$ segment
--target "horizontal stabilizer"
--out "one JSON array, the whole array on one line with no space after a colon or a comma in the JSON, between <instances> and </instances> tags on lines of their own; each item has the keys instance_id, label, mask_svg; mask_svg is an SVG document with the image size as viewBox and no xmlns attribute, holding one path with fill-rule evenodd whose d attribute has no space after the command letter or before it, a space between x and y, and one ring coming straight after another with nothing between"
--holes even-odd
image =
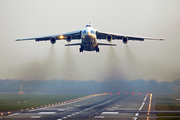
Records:
<instances>
[{"instance_id":1,"label":"horizontal stabilizer","mask_svg":"<svg viewBox=\"0 0 180 120\"><path fill-rule=\"evenodd\" d=\"M117 44L112 44L102 43L98 43L98 45L102 45L111 46L117 46Z\"/></svg>"},{"instance_id":2,"label":"horizontal stabilizer","mask_svg":"<svg viewBox=\"0 0 180 120\"><path fill-rule=\"evenodd\" d=\"M65 44L65 46L70 46L81 45L81 43L76 43L72 44Z\"/></svg>"}]
</instances>

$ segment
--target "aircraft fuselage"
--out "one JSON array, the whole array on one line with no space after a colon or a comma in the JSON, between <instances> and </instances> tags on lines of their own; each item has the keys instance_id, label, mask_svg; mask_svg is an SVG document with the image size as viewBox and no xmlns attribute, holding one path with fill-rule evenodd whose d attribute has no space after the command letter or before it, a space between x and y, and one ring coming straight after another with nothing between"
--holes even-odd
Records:
<instances>
[{"instance_id":1,"label":"aircraft fuselage","mask_svg":"<svg viewBox=\"0 0 180 120\"><path fill-rule=\"evenodd\" d=\"M91 27L87 25L84 30L82 30L81 36L81 40L82 46L81 44L80 52L83 52L83 50L88 51L95 51L96 49L96 52L99 52L99 50L97 42L96 30L95 30Z\"/></svg>"}]
</instances>

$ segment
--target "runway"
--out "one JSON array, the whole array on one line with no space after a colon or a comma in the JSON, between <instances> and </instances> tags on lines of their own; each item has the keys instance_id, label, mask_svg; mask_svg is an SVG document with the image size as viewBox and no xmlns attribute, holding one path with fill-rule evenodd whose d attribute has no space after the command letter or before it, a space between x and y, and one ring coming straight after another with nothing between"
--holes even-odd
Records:
<instances>
[{"instance_id":1,"label":"runway","mask_svg":"<svg viewBox=\"0 0 180 120\"><path fill-rule=\"evenodd\" d=\"M87 98L86 98L71 102L63 104L46 107L42 108L25 111L22 112L20 111L15 112L9 115L2 116L1 115L0 120L49 120L97 120L101 119L106 120L114 120L118 119L125 120L150 120L156 120L157 118L156 113L158 112L153 108L155 108L153 102L150 107L151 102L151 95L120 95L113 95L110 94L106 95L94 96Z\"/></svg>"}]
</instances>

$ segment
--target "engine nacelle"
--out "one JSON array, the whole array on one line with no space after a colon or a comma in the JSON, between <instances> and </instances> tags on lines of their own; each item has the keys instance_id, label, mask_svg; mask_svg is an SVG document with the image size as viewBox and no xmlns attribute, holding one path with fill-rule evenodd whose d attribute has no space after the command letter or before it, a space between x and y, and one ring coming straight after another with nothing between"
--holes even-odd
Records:
<instances>
[{"instance_id":1,"label":"engine nacelle","mask_svg":"<svg viewBox=\"0 0 180 120\"><path fill-rule=\"evenodd\" d=\"M55 44L56 42L56 38L53 37L51 38L50 39L51 44Z\"/></svg>"},{"instance_id":2,"label":"engine nacelle","mask_svg":"<svg viewBox=\"0 0 180 120\"><path fill-rule=\"evenodd\" d=\"M70 42L72 39L73 38L69 35L67 35L66 38L67 42Z\"/></svg>"},{"instance_id":3,"label":"engine nacelle","mask_svg":"<svg viewBox=\"0 0 180 120\"><path fill-rule=\"evenodd\" d=\"M107 35L106 38L108 42L111 42L112 40L112 36L111 35Z\"/></svg>"},{"instance_id":4,"label":"engine nacelle","mask_svg":"<svg viewBox=\"0 0 180 120\"><path fill-rule=\"evenodd\" d=\"M128 42L128 38L127 37L123 37L122 40L124 44L127 44Z\"/></svg>"}]
</instances>

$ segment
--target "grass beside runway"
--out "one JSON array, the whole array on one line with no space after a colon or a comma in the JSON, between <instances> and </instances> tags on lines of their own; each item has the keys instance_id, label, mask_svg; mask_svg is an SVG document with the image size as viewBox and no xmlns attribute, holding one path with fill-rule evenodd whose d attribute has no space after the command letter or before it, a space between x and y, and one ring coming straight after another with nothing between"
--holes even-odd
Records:
<instances>
[{"instance_id":1,"label":"grass beside runway","mask_svg":"<svg viewBox=\"0 0 180 120\"><path fill-rule=\"evenodd\" d=\"M173 104L173 101L179 101L180 99L180 95L156 95L155 97L157 102L158 101L160 102L156 103L156 110L172 111L180 111L180 101L179 103L175 102ZM158 116L180 116L180 113L157 113ZM158 118L158 120L180 120L180 118ZM163 101L162 103L159 101ZM170 102L168 102L168 101L172 101ZM165 101L166 101L167 101L166 103Z\"/></svg>"},{"instance_id":2,"label":"grass beside runway","mask_svg":"<svg viewBox=\"0 0 180 120\"><path fill-rule=\"evenodd\" d=\"M180 118L158 118L158 120L180 120Z\"/></svg>"},{"instance_id":3,"label":"grass beside runway","mask_svg":"<svg viewBox=\"0 0 180 120\"><path fill-rule=\"evenodd\" d=\"M175 101L180 98L180 95L155 95L155 100L158 101Z\"/></svg>"},{"instance_id":4,"label":"grass beside runway","mask_svg":"<svg viewBox=\"0 0 180 120\"><path fill-rule=\"evenodd\" d=\"M31 108L35 108L47 105L47 106L50 105L57 103L57 104L63 102L69 102L69 100L71 100L82 97L86 96L88 95L77 95L71 94L73 95L65 94L20 94L0 94L0 111L12 111L24 109Z\"/></svg>"}]
</instances>

